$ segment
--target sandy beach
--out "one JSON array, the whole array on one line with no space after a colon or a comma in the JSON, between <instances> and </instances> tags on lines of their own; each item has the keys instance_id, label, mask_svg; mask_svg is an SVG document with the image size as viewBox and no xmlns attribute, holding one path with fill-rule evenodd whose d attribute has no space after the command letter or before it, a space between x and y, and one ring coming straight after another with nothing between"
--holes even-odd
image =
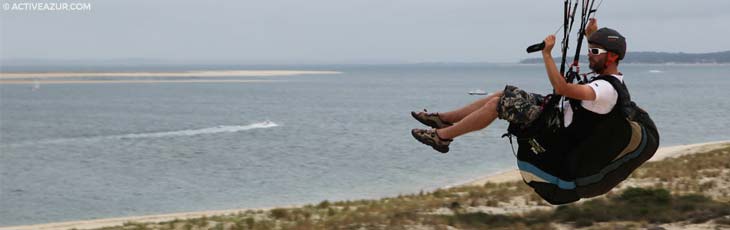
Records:
<instances>
[{"instance_id":1,"label":"sandy beach","mask_svg":"<svg viewBox=\"0 0 730 230\"><path fill-rule=\"evenodd\" d=\"M276 82L279 80L259 80L237 79L192 79L170 80L158 80L151 79L147 80L37 80L14 80L0 81L0 84L15 84L13 85L22 84L35 84L39 85L48 84L115 84L125 83L129 84L170 83L253 83L272 82Z\"/></svg>"},{"instance_id":2,"label":"sandy beach","mask_svg":"<svg viewBox=\"0 0 730 230\"><path fill-rule=\"evenodd\" d=\"M339 74L342 72L332 71L319 71L297 70L224 70L220 71L192 71L170 72L39 72L35 73L31 72L15 73L0 73L0 79L12 79L35 78L64 78L103 77L250 77L254 76L258 77L267 76L288 76L314 74Z\"/></svg>"},{"instance_id":3,"label":"sandy beach","mask_svg":"<svg viewBox=\"0 0 730 230\"><path fill-rule=\"evenodd\" d=\"M261 82L264 80L230 79L199 79L202 78L231 78L254 77L270 77L285 76L308 75L326 75L339 74L342 72L332 71L294 70L225 70L221 71L192 71L170 72L36 72L0 73L0 84L98 84L121 83L223 83L227 82L242 83ZM111 78L102 80L96 79L84 79L87 78ZM161 80L158 78L177 78L168 80Z\"/></svg>"},{"instance_id":4,"label":"sandy beach","mask_svg":"<svg viewBox=\"0 0 730 230\"><path fill-rule=\"evenodd\" d=\"M158 222L171 221L177 219L199 218L205 216L209 216L233 214L250 210L262 210L260 209L232 209L228 210L216 210L193 212L177 213L154 215L125 217L89 220L85 220L64 222L19 226L0 227L0 230L44 230L67 229L75 228L80 229L100 228L103 227L121 225L127 222ZM655 161L690 154L707 151L723 147L730 142L730 140L719 141L695 144L661 147L650 161ZM502 182L517 181L521 179L518 172L514 169L501 172L496 174L492 174L458 186L477 185L482 185L487 182L491 182L495 183Z\"/></svg>"}]
</instances>

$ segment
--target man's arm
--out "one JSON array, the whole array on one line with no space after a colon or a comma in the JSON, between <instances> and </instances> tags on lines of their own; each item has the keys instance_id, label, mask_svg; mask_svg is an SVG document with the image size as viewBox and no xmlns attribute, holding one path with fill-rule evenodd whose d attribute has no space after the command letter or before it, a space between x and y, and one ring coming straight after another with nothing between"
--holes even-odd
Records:
<instances>
[{"instance_id":1,"label":"man's arm","mask_svg":"<svg viewBox=\"0 0 730 230\"><path fill-rule=\"evenodd\" d=\"M562 75L558 71L551 53L553 47L555 43L555 35L549 35L545 40L545 47L542 52L546 70L552 86L557 94L571 98L581 100L595 100L596 96L594 91L590 86L577 84L567 83Z\"/></svg>"}]
</instances>

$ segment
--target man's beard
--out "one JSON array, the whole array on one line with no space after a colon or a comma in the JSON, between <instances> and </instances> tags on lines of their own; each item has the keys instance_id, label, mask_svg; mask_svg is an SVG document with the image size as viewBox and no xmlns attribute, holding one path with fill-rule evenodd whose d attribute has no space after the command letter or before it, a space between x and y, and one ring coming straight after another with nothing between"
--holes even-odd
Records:
<instances>
[{"instance_id":1,"label":"man's beard","mask_svg":"<svg viewBox=\"0 0 730 230\"><path fill-rule=\"evenodd\" d=\"M590 69L594 71L595 73L602 74L605 69L605 60L603 61L601 61L590 63L589 64Z\"/></svg>"}]
</instances>

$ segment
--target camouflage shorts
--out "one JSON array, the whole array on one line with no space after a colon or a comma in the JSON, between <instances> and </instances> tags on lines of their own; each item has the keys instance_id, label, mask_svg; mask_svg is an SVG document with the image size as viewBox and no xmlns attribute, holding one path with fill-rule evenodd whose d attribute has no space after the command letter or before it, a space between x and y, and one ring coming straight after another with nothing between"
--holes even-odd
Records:
<instances>
[{"instance_id":1,"label":"camouflage shorts","mask_svg":"<svg viewBox=\"0 0 730 230\"><path fill-rule=\"evenodd\" d=\"M537 119L542 111L541 105L543 104L544 97L541 95L532 93L528 93L514 86L507 85L504 90L497 107L498 117L511 123L524 124L528 124Z\"/></svg>"}]
</instances>

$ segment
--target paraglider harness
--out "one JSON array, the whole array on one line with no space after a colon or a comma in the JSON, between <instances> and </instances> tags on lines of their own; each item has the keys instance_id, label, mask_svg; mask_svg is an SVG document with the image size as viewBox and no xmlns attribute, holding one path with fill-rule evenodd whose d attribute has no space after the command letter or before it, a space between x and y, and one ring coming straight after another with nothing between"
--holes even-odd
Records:
<instances>
[{"instance_id":1,"label":"paraglider harness","mask_svg":"<svg viewBox=\"0 0 730 230\"><path fill-rule=\"evenodd\" d=\"M518 149L516 153L517 165L524 182L535 190L543 199L552 204L562 204L574 202L582 198L587 198L605 194L625 179L638 167L652 157L658 148L659 136L657 129L647 112L636 105L631 99L626 85L611 75L601 75L588 79L587 74L579 74L579 61L581 45L590 15L596 11L593 7L593 0L581 0L581 23L577 41L577 47L573 62L566 72L565 66L569 37L578 3L571 4L571 0L565 0L563 30L561 73L565 73L566 81L572 83L577 80L579 84L585 84L597 80L607 80L618 93L617 103L608 114L597 114L582 108L580 100L570 99L555 93L548 95L542 105L542 112L536 120L528 124L510 123L507 135L512 145L512 136L517 138ZM564 127L562 105L567 99L574 112L571 127ZM544 49L544 42L528 47L527 52L534 52Z\"/></svg>"}]
</instances>

